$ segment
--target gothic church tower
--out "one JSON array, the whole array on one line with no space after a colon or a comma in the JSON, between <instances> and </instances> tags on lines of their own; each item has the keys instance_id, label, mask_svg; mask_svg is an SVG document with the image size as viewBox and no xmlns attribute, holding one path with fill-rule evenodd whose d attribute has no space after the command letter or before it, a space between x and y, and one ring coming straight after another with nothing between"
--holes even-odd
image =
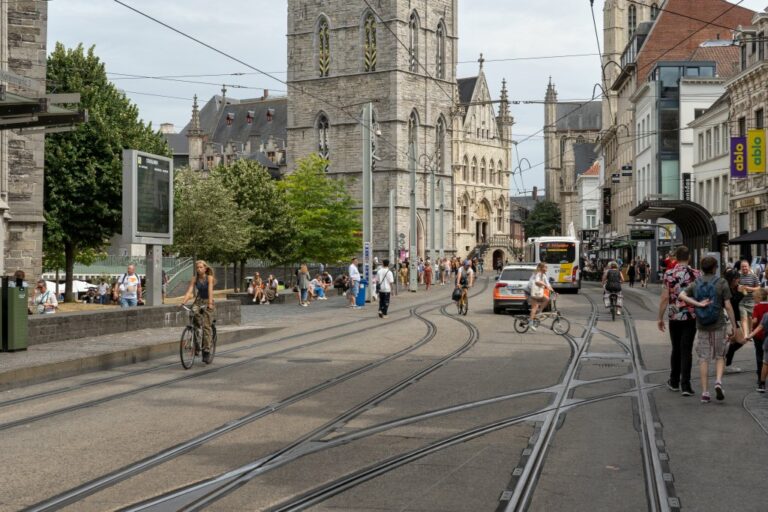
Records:
<instances>
[{"instance_id":1,"label":"gothic church tower","mask_svg":"<svg viewBox=\"0 0 768 512\"><path fill-rule=\"evenodd\" d=\"M405 235L405 248L413 242L421 256L428 255L428 248L439 246L442 238L446 254L453 254L453 186L450 144L452 107L456 98L457 0L288 0L288 172L294 170L297 160L317 152L329 160L328 175L347 180L353 197L361 199L362 135L362 104L373 101L374 117L381 134L375 141L377 160L374 172L374 251L381 256L387 248L389 219L388 206L389 190L395 190L396 233ZM443 236L436 227L436 240L429 239L429 202L432 171L440 183L445 215ZM413 143L417 162L416 196L418 213L418 233L415 241L409 241L409 203L411 194L408 149Z\"/></svg>"}]
</instances>

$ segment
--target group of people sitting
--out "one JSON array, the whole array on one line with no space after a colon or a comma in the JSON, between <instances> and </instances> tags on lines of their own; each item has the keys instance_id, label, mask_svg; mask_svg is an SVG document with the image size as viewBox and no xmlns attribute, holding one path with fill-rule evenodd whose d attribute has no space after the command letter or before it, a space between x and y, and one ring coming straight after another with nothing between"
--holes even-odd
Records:
<instances>
[{"instance_id":1,"label":"group of people sitting","mask_svg":"<svg viewBox=\"0 0 768 512\"><path fill-rule=\"evenodd\" d=\"M259 272L256 272L248 288L248 294L253 296L252 302L259 304L266 304L271 303L277 298L279 282L271 273L265 281L261 276Z\"/></svg>"}]
</instances>

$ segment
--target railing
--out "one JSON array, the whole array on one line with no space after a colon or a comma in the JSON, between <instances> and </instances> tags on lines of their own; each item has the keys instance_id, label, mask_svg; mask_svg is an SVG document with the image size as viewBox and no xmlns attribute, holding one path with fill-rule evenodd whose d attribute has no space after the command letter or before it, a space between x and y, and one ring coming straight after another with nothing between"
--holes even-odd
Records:
<instances>
[{"instance_id":1,"label":"railing","mask_svg":"<svg viewBox=\"0 0 768 512\"><path fill-rule=\"evenodd\" d=\"M509 248L513 247L513 238L508 235L492 235L489 240L489 245L492 247L498 247Z\"/></svg>"}]
</instances>

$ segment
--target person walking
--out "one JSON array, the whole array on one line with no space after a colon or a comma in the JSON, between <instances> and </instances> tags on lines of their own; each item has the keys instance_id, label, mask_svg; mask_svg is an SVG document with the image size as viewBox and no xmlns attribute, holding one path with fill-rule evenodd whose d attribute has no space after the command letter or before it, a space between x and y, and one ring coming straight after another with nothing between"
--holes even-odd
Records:
<instances>
[{"instance_id":1,"label":"person walking","mask_svg":"<svg viewBox=\"0 0 768 512\"><path fill-rule=\"evenodd\" d=\"M743 333L743 337L746 338L751 329L750 322L753 315L754 302L753 293L760 289L759 279L752 271L748 260L742 260L739 267L740 271L739 287L738 289L744 296L740 302L740 312L741 328Z\"/></svg>"},{"instance_id":2,"label":"person walking","mask_svg":"<svg viewBox=\"0 0 768 512\"><path fill-rule=\"evenodd\" d=\"M300 300L299 305L305 307L309 306L308 296L308 292L310 284L311 278L309 274L308 269L306 264L302 264L297 275L297 285L299 289L300 296Z\"/></svg>"},{"instance_id":3,"label":"person walking","mask_svg":"<svg viewBox=\"0 0 768 512\"><path fill-rule=\"evenodd\" d=\"M389 260L385 258L382 262L382 267L376 272L376 281L378 285L379 300L378 315L381 318L387 318L392 289L395 279L393 274L389 267Z\"/></svg>"},{"instance_id":4,"label":"person walking","mask_svg":"<svg viewBox=\"0 0 768 512\"><path fill-rule=\"evenodd\" d=\"M35 312L38 314L51 314L55 313L58 306L58 302L55 294L48 290L46 281L42 279L39 279L36 284L35 293L33 300L33 304L35 305Z\"/></svg>"},{"instance_id":5,"label":"person walking","mask_svg":"<svg viewBox=\"0 0 768 512\"><path fill-rule=\"evenodd\" d=\"M431 263L428 259L424 266L424 282L426 286L426 291L429 291L432 283L433 275L433 271Z\"/></svg>"},{"instance_id":6,"label":"person walking","mask_svg":"<svg viewBox=\"0 0 768 512\"><path fill-rule=\"evenodd\" d=\"M213 334L212 329L212 317L214 313L214 295L215 279L212 270L204 260L198 260L195 264L195 273L191 280L187 291L182 300L181 306L184 306L188 301L194 297L194 305L193 307L194 317L193 321L196 328L202 327L202 359L205 364L211 364L210 354Z\"/></svg>"},{"instance_id":7,"label":"person walking","mask_svg":"<svg viewBox=\"0 0 768 512\"><path fill-rule=\"evenodd\" d=\"M114 299L119 301L121 308L125 308L136 307L142 298L142 289L140 277L135 273L135 266L131 264L127 266L127 271L119 278L113 291Z\"/></svg>"},{"instance_id":8,"label":"person walking","mask_svg":"<svg viewBox=\"0 0 768 512\"><path fill-rule=\"evenodd\" d=\"M638 275L641 287L645 288L647 284L648 264L644 260L640 260L638 267Z\"/></svg>"},{"instance_id":9,"label":"person walking","mask_svg":"<svg viewBox=\"0 0 768 512\"><path fill-rule=\"evenodd\" d=\"M673 391L681 391L682 396L692 396L694 392L691 385L692 351L696 333L696 325L694 308L680 301L679 294L700 276L700 272L689 266L690 252L686 246L679 246L676 251L677 264L672 270L665 272L662 284L661 297L658 314L658 327L661 332L665 331L664 317L668 318L669 332L672 349L670 357L670 375L666 386Z\"/></svg>"},{"instance_id":10,"label":"person walking","mask_svg":"<svg viewBox=\"0 0 768 512\"><path fill-rule=\"evenodd\" d=\"M358 261L356 257L353 257L349 266L348 273L349 278L348 303L348 308L359 309L356 305L356 301L360 286L361 276L358 267Z\"/></svg>"},{"instance_id":11,"label":"person walking","mask_svg":"<svg viewBox=\"0 0 768 512\"><path fill-rule=\"evenodd\" d=\"M629 264L627 271L627 274L630 288L633 288L634 286L636 276L636 272L637 270L635 261L631 261Z\"/></svg>"},{"instance_id":12,"label":"person walking","mask_svg":"<svg viewBox=\"0 0 768 512\"><path fill-rule=\"evenodd\" d=\"M768 337L765 330L756 330L768 312L768 289L762 288L756 293L759 301L754 307L752 317L752 332L749 333L754 342L757 377L757 386L756 390L761 393L765 393L765 375L762 374L763 363L766 357L766 345L765 341Z\"/></svg>"},{"instance_id":13,"label":"person walking","mask_svg":"<svg viewBox=\"0 0 768 512\"><path fill-rule=\"evenodd\" d=\"M733 310L730 302L731 296L730 288L725 280L719 278L717 274L717 261L714 257L706 256L701 260L701 269L704 275L698 278L681 292L679 297L682 301L695 308L697 336L695 349L698 357L702 389L701 402L706 404L711 401L708 385L708 376L709 362L714 360L716 365L715 388L717 401L722 401L725 397L722 383L727 347L727 326L731 325L734 331L739 328L735 320Z\"/></svg>"},{"instance_id":14,"label":"person walking","mask_svg":"<svg viewBox=\"0 0 768 512\"><path fill-rule=\"evenodd\" d=\"M734 312L734 317L736 321L737 325L741 325L741 318L740 303L744 296L738 289L739 288L740 272L734 269L726 270L724 277L731 291L731 297L730 301ZM733 339L729 342L726 357L726 362L725 373L741 373L742 369L732 364L735 354L744 344L747 341L739 335L743 332L739 328L734 334ZM761 304L755 304L755 312L760 305Z\"/></svg>"}]
</instances>

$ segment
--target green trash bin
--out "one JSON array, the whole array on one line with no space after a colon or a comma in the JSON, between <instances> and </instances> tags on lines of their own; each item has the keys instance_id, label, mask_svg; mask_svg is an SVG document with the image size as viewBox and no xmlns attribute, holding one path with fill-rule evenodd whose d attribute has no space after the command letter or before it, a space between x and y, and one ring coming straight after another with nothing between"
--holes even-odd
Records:
<instances>
[{"instance_id":1,"label":"green trash bin","mask_svg":"<svg viewBox=\"0 0 768 512\"><path fill-rule=\"evenodd\" d=\"M28 297L29 289L26 287L21 287L9 286L9 279L4 277L2 289L2 301L0 305L2 312L2 323L0 326L0 331L2 334L2 351L9 352L26 350L28 345Z\"/></svg>"}]
</instances>

